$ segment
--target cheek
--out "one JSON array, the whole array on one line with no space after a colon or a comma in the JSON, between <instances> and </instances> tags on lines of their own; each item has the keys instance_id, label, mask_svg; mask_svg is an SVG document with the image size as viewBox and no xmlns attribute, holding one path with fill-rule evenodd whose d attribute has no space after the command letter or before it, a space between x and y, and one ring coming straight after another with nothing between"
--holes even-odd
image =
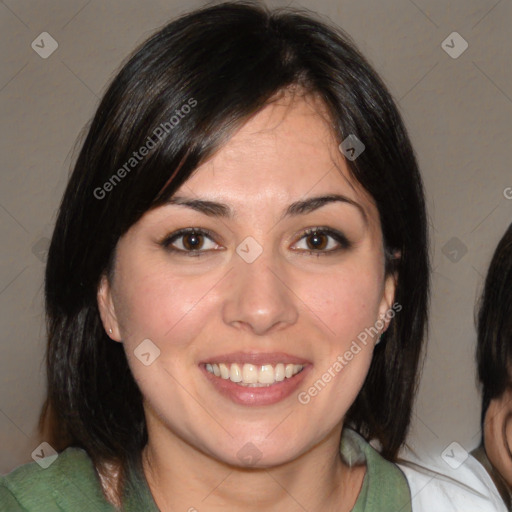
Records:
<instances>
[{"instance_id":1,"label":"cheek","mask_svg":"<svg viewBox=\"0 0 512 512\"><path fill-rule=\"evenodd\" d=\"M212 309L210 297L204 294L214 286L217 280L205 277L194 279L173 276L168 272L153 267L151 272L137 273L134 269L129 278L123 280L123 286L118 291L118 300L121 316L119 320L124 350L132 373L146 400L157 411L165 411L168 407L181 412L181 421L188 421L184 412L189 410L189 393L195 396L199 395L191 372L201 348L199 340L204 343L205 320L210 314ZM141 354L150 353L150 365L145 365ZM186 386L187 394L181 391L182 386ZM151 345L145 340L151 340Z\"/></svg>"},{"instance_id":2,"label":"cheek","mask_svg":"<svg viewBox=\"0 0 512 512\"><path fill-rule=\"evenodd\" d=\"M373 355L372 329L378 319L379 306L382 295L382 276L377 265L367 267L361 259L358 264L348 265L338 272L323 276L316 281L317 286L311 287L308 297L308 304L320 320L315 323L323 328L322 345L315 348L318 356L308 387L300 390L299 402L305 405L304 414L310 413L312 409L322 410L326 424L332 424L344 415L357 396L363 384L369 369Z\"/></svg>"},{"instance_id":3,"label":"cheek","mask_svg":"<svg viewBox=\"0 0 512 512\"><path fill-rule=\"evenodd\" d=\"M147 338L151 339L162 349L171 345L176 348L184 347L190 344L202 327L200 317L206 314L209 302L206 292L214 286L216 281L212 276L192 277L177 277L167 270L152 266L150 271L142 272L136 270L145 267L133 265L123 274L130 277L119 281L123 283L118 290L115 312L120 311L118 318L124 343L132 346Z\"/></svg>"},{"instance_id":4,"label":"cheek","mask_svg":"<svg viewBox=\"0 0 512 512\"><path fill-rule=\"evenodd\" d=\"M366 329L373 326L378 319L379 306L382 296L382 276L377 269L370 271L362 269L356 264L345 268L341 271L324 275L315 280L314 285L303 289L303 296L308 297L305 301L318 316L325 325L326 329L336 341L336 348L343 348L347 341L354 339Z\"/></svg>"}]
</instances>

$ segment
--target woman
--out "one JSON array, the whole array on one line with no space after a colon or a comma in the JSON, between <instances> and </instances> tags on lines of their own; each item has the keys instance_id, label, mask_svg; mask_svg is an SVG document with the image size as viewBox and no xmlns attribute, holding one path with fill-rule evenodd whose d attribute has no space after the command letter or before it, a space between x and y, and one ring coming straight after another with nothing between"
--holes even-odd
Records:
<instances>
[{"instance_id":1,"label":"woman","mask_svg":"<svg viewBox=\"0 0 512 512\"><path fill-rule=\"evenodd\" d=\"M429 278L426 219L423 189L414 154L396 106L380 79L343 33L301 12L268 10L258 4L228 3L195 11L167 25L137 51L114 79L95 115L64 196L48 256L45 288L49 333L47 354L48 398L41 419L49 443L60 455L45 471L35 464L24 465L2 479L1 501L26 510L114 510L244 510L410 511L410 495L404 476L393 462L408 429L426 319Z\"/></svg>"}]
</instances>

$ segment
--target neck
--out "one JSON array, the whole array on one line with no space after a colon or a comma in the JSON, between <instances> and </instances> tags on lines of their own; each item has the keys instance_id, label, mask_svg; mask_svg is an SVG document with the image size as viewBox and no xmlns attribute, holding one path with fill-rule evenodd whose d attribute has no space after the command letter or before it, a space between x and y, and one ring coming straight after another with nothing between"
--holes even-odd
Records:
<instances>
[{"instance_id":1,"label":"neck","mask_svg":"<svg viewBox=\"0 0 512 512\"><path fill-rule=\"evenodd\" d=\"M365 466L349 468L343 461L339 453L340 429L322 442L294 460L278 466L269 468L241 468L226 464L209 456L182 440L174 437L166 440L149 436L149 441L143 452L143 464L144 472L155 502L162 512L174 510L201 510L207 508L209 512L225 511L227 503L231 512L259 512L263 509L270 512L281 512L302 510L349 511L353 508L360 490L365 472Z\"/></svg>"}]
</instances>

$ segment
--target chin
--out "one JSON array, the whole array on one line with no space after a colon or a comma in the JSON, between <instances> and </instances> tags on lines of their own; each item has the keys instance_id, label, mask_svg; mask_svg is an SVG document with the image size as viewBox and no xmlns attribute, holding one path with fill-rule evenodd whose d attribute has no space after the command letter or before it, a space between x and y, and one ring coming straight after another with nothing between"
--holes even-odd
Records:
<instances>
[{"instance_id":1,"label":"chin","mask_svg":"<svg viewBox=\"0 0 512 512\"><path fill-rule=\"evenodd\" d=\"M218 452L217 450L211 452L211 456L217 460L221 461L230 466L249 469L266 469L286 464L300 456L301 452L296 450L283 440L281 449L271 446L265 446L264 442L260 443L248 441L235 445L231 444L229 451Z\"/></svg>"}]
</instances>

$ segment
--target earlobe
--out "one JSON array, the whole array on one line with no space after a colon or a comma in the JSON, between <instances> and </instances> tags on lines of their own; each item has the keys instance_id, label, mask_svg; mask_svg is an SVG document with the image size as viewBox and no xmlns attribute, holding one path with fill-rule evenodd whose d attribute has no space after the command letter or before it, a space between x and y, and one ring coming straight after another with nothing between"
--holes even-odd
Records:
<instances>
[{"instance_id":1,"label":"earlobe","mask_svg":"<svg viewBox=\"0 0 512 512\"><path fill-rule=\"evenodd\" d=\"M112 298L111 286L106 275L103 275L98 287L97 296L98 307L100 314L103 326L108 335L112 340L121 342L121 338L118 323Z\"/></svg>"}]
</instances>

